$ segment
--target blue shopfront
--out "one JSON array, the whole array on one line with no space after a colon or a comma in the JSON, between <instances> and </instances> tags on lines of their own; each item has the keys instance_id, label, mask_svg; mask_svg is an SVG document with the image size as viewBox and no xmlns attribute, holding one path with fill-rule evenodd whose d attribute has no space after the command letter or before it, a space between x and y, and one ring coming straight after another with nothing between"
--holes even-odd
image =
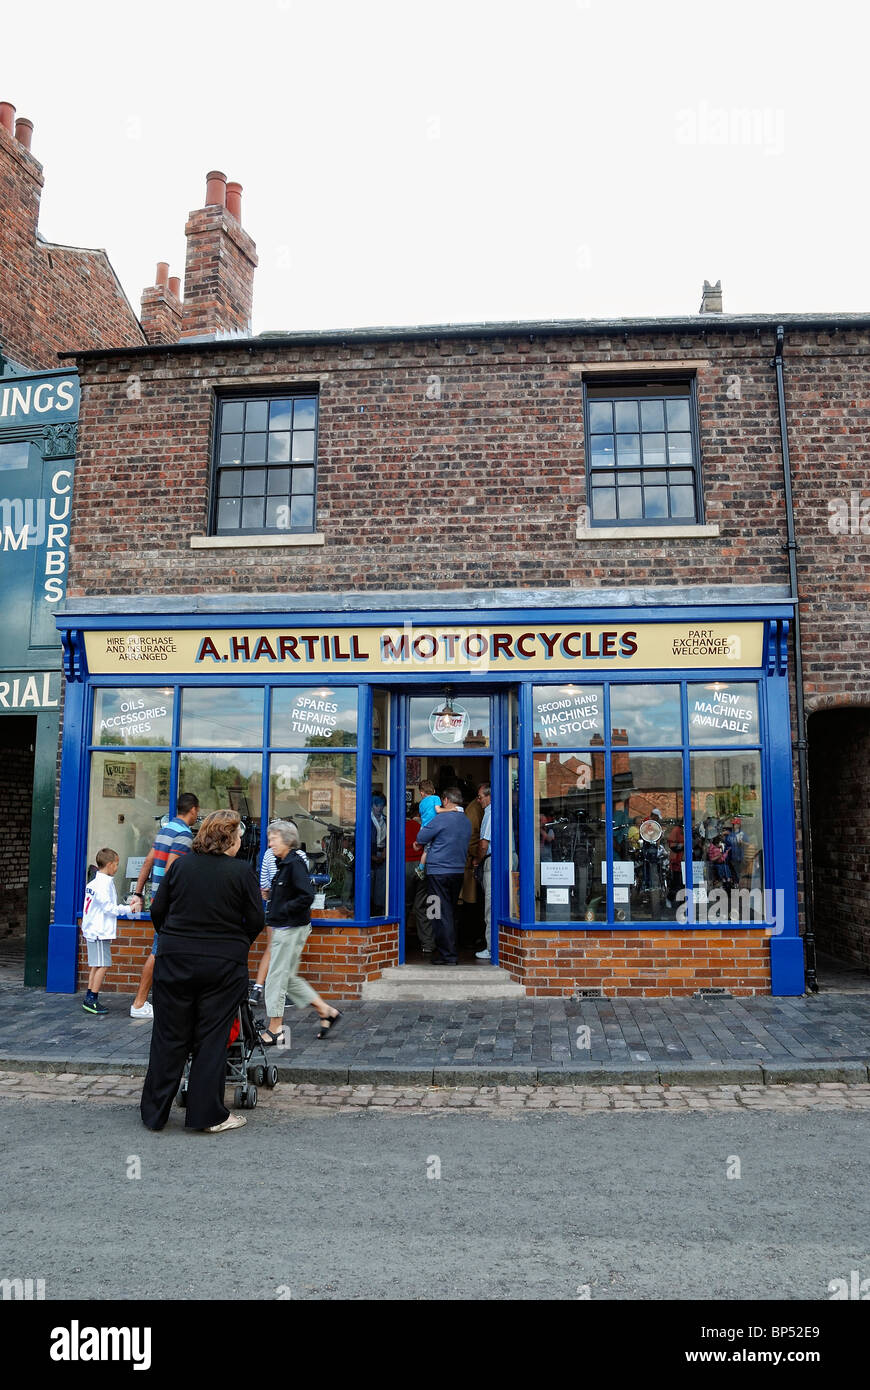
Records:
<instances>
[{"instance_id":1,"label":"blue shopfront","mask_svg":"<svg viewBox=\"0 0 870 1390\"><path fill-rule=\"evenodd\" d=\"M61 618L66 687L55 919L50 932L49 989L72 992L76 988L77 919L88 863L104 843L120 852L119 893L129 891L158 826L182 791L196 792L203 812L230 805L245 821L244 853L258 861L270 818L295 820L320 892L314 910L325 929L390 935L395 963L417 960L414 834L422 782L459 787L470 815L481 783L492 787L492 958L537 993L572 993L591 957L627 960L606 977L614 993L690 993L706 978L735 993L803 994L803 951L798 929L787 658L790 605L777 592L734 588L687 596L659 589L627 596L535 590L535 607L522 606L522 593L322 596L166 597L136 600L68 600ZM542 941L559 944L550 963L532 965ZM464 945L472 957L480 919Z\"/></svg>"}]
</instances>

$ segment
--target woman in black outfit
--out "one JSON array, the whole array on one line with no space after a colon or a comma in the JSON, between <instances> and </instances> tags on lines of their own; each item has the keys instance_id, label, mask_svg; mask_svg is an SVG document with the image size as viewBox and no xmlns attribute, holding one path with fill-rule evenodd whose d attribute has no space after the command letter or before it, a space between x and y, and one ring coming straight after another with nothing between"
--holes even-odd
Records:
<instances>
[{"instance_id":1,"label":"woman in black outfit","mask_svg":"<svg viewBox=\"0 0 870 1390\"><path fill-rule=\"evenodd\" d=\"M226 1071L226 1050L232 1019L248 988L247 958L251 944L264 927L264 906L253 866L235 858L242 843L241 821L236 811L221 810L206 816L189 853L172 862L151 905L151 917L160 938L153 984L154 1018L149 1063L140 1106L143 1123L154 1131L165 1127L188 1055L192 1056L187 1092L186 1127L217 1133L244 1125L245 1117L230 1114L223 1102Z\"/></svg>"}]
</instances>

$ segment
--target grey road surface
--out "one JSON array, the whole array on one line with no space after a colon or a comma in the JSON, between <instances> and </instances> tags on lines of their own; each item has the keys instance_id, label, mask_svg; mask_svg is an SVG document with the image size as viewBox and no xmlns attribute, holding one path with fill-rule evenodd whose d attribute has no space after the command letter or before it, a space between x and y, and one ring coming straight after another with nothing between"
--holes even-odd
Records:
<instances>
[{"instance_id":1,"label":"grey road surface","mask_svg":"<svg viewBox=\"0 0 870 1390\"><path fill-rule=\"evenodd\" d=\"M0 1105L1 1277L44 1278L47 1299L559 1299L827 1299L830 1279L870 1276L867 1188L868 1115L836 1110L805 1113L619 1113L568 1115L271 1113L261 1106L240 1131L214 1137L184 1132L178 1111L159 1136L143 1130L134 1105L31 1104L6 1099Z\"/></svg>"}]
</instances>

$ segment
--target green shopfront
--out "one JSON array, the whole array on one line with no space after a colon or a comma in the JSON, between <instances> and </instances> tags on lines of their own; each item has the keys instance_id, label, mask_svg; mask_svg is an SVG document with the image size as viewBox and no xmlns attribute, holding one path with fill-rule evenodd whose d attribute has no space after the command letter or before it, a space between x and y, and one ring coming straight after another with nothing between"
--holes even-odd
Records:
<instances>
[{"instance_id":1,"label":"green shopfront","mask_svg":"<svg viewBox=\"0 0 870 1390\"><path fill-rule=\"evenodd\" d=\"M25 983L37 986L46 982L58 744L62 701L61 648L54 615L65 594L70 515L80 387L76 372L60 371L0 378L0 713L0 774L5 822L0 854L0 936L7 945L25 943Z\"/></svg>"},{"instance_id":2,"label":"green shopfront","mask_svg":"<svg viewBox=\"0 0 870 1390\"><path fill-rule=\"evenodd\" d=\"M79 955L77 916L88 861L104 842L120 851L118 893L128 892L160 820L183 790L196 792L203 811L232 806L245 821L244 854L257 863L273 817L295 819L318 886L307 976L323 991L353 996L383 968L415 959L411 849L421 780L460 787L469 807L481 782L492 786L492 956L531 993L690 994L701 988L777 994L803 993L803 949L798 932L787 661L790 606L778 591L732 587L695 593L649 589L631 604L591 591L442 595L271 596L69 600L58 622L64 638L66 694L56 905L51 938L49 989L75 990Z\"/></svg>"}]
</instances>

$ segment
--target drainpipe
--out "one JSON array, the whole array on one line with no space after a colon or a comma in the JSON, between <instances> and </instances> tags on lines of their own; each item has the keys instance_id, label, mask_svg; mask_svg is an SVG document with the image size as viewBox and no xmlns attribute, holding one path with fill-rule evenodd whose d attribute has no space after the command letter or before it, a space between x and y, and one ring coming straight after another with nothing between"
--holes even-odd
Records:
<instances>
[{"instance_id":1,"label":"drainpipe","mask_svg":"<svg viewBox=\"0 0 870 1390\"><path fill-rule=\"evenodd\" d=\"M797 569L794 511L786 413L783 370L784 326L779 325L776 330L776 348L773 364L775 368L782 453L785 496L790 597L794 600L795 675L798 768L805 921L804 939L807 991L818 992L814 924L814 912L807 756L807 747L799 589Z\"/></svg>"}]
</instances>

